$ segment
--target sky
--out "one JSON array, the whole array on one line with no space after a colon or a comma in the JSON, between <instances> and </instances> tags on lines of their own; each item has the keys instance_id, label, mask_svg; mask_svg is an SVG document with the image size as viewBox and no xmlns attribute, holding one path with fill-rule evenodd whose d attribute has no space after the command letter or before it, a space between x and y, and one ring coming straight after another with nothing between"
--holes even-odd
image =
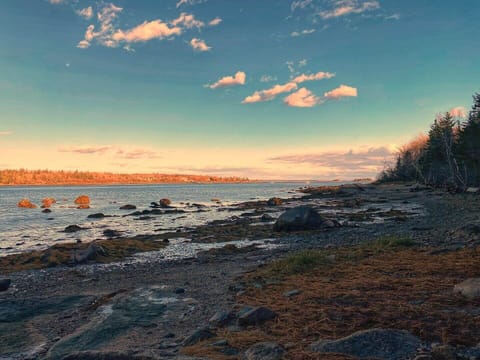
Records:
<instances>
[{"instance_id":1,"label":"sky","mask_svg":"<svg viewBox=\"0 0 480 360\"><path fill-rule=\"evenodd\" d=\"M126 173L147 172L243 176L255 179L312 179L323 180L373 177L390 161L397 148L428 128L437 113L451 110L460 116L471 104L471 96L480 89L479 0L221 0L2 0L0 4L0 168L107 171Z\"/></svg>"}]
</instances>

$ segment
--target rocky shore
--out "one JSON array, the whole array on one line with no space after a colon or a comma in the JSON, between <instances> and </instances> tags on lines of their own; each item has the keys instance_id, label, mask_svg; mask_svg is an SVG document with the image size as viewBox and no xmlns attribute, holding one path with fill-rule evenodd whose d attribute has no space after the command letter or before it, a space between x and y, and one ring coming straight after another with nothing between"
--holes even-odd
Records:
<instances>
[{"instance_id":1,"label":"rocky shore","mask_svg":"<svg viewBox=\"0 0 480 360\"><path fill-rule=\"evenodd\" d=\"M116 236L101 242L57 246L41 252L0 257L0 276L10 283L0 283L0 353L0 359L327 359L375 358L460 359L480 358L480 350L477 346L480 326L480 272L480 198L478 194L451 194L409 184L303 189L305 197L236 204L218 211L243 211L239 216L174 233L128 239ZM182 257L168 257L168 252L176 247L193 249Z\"/></svg>"}]
</instances>

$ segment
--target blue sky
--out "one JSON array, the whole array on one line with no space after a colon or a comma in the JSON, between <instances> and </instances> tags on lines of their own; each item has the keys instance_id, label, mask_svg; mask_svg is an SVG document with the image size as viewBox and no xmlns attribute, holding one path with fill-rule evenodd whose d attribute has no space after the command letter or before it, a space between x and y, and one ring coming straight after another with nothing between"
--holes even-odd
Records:
<instances>
[{"instance_id":1,"label":"blue sky","mask_svg":"<svg viewBox=\"0 0 480 360\"><path fill-rule=\"evenodd\" d=\"M255 178L308 178L321 179L372 176L381 168L394 149L428 127L437 112L470 107L471 95L480 88L478 61L480 57L478 17L480 2L473 0L442 1L422 0L246 0L134 0L101 1L81 0L3 0L0 4L0 105L0 167L99 170L122 172L171 172L243 175Z\"/></svg>"}]
</instances>

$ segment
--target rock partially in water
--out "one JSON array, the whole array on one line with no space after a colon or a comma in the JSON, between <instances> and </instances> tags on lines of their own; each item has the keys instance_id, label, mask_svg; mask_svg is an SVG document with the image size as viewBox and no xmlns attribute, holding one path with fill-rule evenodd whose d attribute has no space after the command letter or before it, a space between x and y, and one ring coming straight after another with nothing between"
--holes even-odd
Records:
<instances>
[{"instance_id":1,"label":"rock partially in water","mask_svg":"<svg viewBox=\"0 0 480 360\"><path fill-rule=\"evenodd\" d=\"M413 358L421 344L420 340L407 331L402 330L384 329L370 329L363 331L359 331L351 335L341 339L335 340L321 340L315 343L310 346L311 351L319 353L333 353L350 355L362 359L372 359L370 358L389 360L400 360Z\"/></svg>"},{"instance_id":2,"label":"rock partially in water","mask_svg":"<svg viewBox=\"0 0 480 360\"><path fill-rule=\"evenodd\" d=\"M46 208L42 210L42 213L50 213L53 211L48 208Z\"/></svg>"},{"instance_id":3,"label":"rock partially in water","mask_svg":"<svg viewBox=\"0 0 480 360\"><path fill-rule=\"evenodd\" d=\"M74 203L78 205L88 205L90 204L90 200L89 196L85 195L81 195L75 199Z\"/></svg>"},{"instance_id":4,"label":"rock partially in water","mask_svg":"<svg viewBox=\"0 0 480 360\"><path fill-rule=\"evenodd\" d=\"M95 214L91 214L86 217L89 219L102 219L106 217L105 214L101 213L93 213Z\"/></svg>"},{"instance_id":5,"label":"rock partially in water","mask_svg":"<svg viewBox=\"0 0 480 360\"><path fill-rule=\"evenodd\" d=\"M11 279L0 279L0 292L7 291L11 284Z\"/></svg>"},{"instance_id":6,"label":"rock partially in water","mask_svg":"<svg viewBox=\"0 0 480 360\"><path fill-rule=\"evenodd\" d=\"M264 342L262 343L258 343L252 346L245 351L245 360L281 360L285 353L285 349L277 343L269 342Z\"/></svg>"},{"instance_id":7,"label":"rock partially in water","mask_svg":"<svg viewBox=\"0 0 480 360\"><path fill-rule=\"evenodd\" d=\"M160 199L159 203L161 208L166 208L170 207L171 203L171 200L167 198L162 198L164 199Z\"/></svg>"},{"instance_id":8,"label":"rock partially in water","mask_svg":"<svg viewBox=\"0 0 480 360\"><path fill-rule=\"evenodd\" d=\"M270 198L267 202L267 205L270 206L279 206L283 204L283 200L282 199L277 197L272 197L274 198Z\"/></svg>"},{"instance_id":9,"label":"rock partially in water","mask_svg":"<svg viewBox=\"0 0 480 360\"><path fill-rule=\"evenodd\" d=\"M42 199L42 208L47 208L51 207L51 205L56 203L56 199L50 197Z\"/></svg>"},{"instance_id":10,"label":"rock partially in water","mask_svg":"<svg viewBox=\"0 0 480 360\"><path fill-rule=\"evenodd\" d=\"M31 209L36 208L38 207L34 204L28 199L23 199L18 202L17 207L22 208L27 208Z\"/></svg>"},{"instance_id":11,"label":"rock partially in water","mask_svg":"<svg viewBox=\"0 0 480 360\"><path fill-rule=\"evenodd\" d=\"M121 232L116 230L111 229L107 229L103 231L103 235L109 238L112 238L119 237L123 234Z\"/></svg>"},{"instance_id":12,"label":"rock partially in water","mask_svg":"<svg viewBox=\"0 0 480 360\"><path fill-rule=\"evenodd\" d=\"M74 233L83 230L85 230L85 228L83 228L77 225L68 225L64 230L65 233Z\"/></svg>"},{"instance_id":13,"label":"rock partially in water","mask_svg":"<svg viewBox=\"0 0 480 360\"><path fill-rule=\"evenodd\" d=\"M123 210L134 210L138 208L135 205L127 204L122 206L118 209Z\"/></svg>"},{"instance_id":14,"label":"rock partially in water","mask_svg":"<svg viewBox=\"0 0 480 360\"><path fill-rule=\"evenodd\" d=\"M332 221L323 217L314 209L308 206L300 206L288 210L279 217L274 226L274 230L278 232L283 231L291 231L314 230L324 228L330 228L335 227L335 223Z\"/></svg>"},{"instance_id":15,"label":"rock partially in water","mask_svg":"<svg viewBox=\"0 0 480 360\"><path fill-rule=\"evenodd\" d=\"M476 299L480 297L480 278L469 278L461 283L454 286L454 291L455 293L459 293L469 299Z\"/></svg>"},{"instance_id":16,"label":"rock partially in water","mask_svg":"<svg viewBox=\"0 0 480 360\"><path fill-rule=\"evenodd\" d=\"M275 319L277 316L277 314L268 308L264 307L256 307L240 315L239 316L238 321L240 325L245 326L255 325L259 325L267 321Z\"/></svg>"}]
</instances>

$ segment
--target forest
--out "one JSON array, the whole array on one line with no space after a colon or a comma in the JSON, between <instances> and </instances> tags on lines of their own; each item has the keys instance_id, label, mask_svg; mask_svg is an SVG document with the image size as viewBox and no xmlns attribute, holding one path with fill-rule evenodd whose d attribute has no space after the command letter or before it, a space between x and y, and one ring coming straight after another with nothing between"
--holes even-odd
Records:
<instances>
[{"instance_id":1,"label":"forest","mask_svg":"<svg viewBox=\"0 0 480 360\"><path fill-rule=\"evenodd\" d=\"M445 188L452 191L464 192L467 188L480 186L480 93L476 93L473 97L473 104L467 116L454 116L448 112L437 115L427 135L420 135L409 143L400 148L396 157L396 161L379 175L379 182L408 181L415 181L432 187Z\"/></svg>"}]
</instances>

